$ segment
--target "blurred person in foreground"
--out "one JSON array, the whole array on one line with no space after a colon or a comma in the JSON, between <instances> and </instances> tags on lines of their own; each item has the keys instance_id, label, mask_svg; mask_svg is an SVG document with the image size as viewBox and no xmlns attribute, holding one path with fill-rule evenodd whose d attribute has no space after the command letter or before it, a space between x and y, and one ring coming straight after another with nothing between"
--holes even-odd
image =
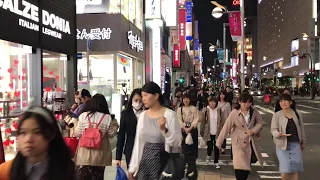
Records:
<instances>
[{"instance_id":1,"label":"blurred person in foreground","mask_svg":"<svg viewBox=\"0 0 320 180\"><path fill-rule=\"evenodd\" d=\"M71 159L71 152L65 143L55 118L51 111L42 107L34 106L25 110L20 119L17 134L17 145L19 150L15 158L11 161L9 161L0 165L0 179L3 180L75 180L75 168L74 163Z\"/></svg>"}]
</instances>

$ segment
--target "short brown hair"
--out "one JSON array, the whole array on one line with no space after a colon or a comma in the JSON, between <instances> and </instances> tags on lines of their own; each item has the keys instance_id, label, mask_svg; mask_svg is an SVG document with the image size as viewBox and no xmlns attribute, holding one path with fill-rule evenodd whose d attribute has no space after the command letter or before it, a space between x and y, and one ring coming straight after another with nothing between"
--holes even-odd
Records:
<instances>
[{"instance_id":1,"label":"short brown hair","mask_svg":"<svg viewBox=\"0 0 320 180\"><path fill-rule=\"evenodd\" d=\"M218 104L218 99L212 96L211 95L208 99L208 103L211 102L216 102L214 103Z\"/></svg>"}]
</instances>

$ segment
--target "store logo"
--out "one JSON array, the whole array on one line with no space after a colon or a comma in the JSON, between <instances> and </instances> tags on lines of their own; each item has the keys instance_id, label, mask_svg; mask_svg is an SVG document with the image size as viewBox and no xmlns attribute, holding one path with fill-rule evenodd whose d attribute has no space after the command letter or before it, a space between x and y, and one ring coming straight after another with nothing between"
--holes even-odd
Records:
<instances>
[{"instance_id":1,"label":"store logo","mask_svg":"<svg viewBox=\"0 0 320 180\"><path fill-rule=\"evenodd\" d=\"M30 20L37 22L38 23L34 23L30 21L24 19L20 19L20 17L18 22L20 26L36 31L39 31L39 24L38 26L39 18L39 8L35 5L23 0L21 1L22 7L20 7L19 0L0 0L0 8L11 11L11 12ZM70 25L69 21L68 21L53 14L51 14L47 11L46 10L42 10L42 24L50 27L53 29L45 28L47 27L42 27L42 33L46 34L59 39L62 39L62 35L60 32L66 33L67 34L71 34Z\"/></svg>"},{"instance_id":2,"label":"store logo","mask_svg":"<svg viewBox=\"0 0 320 180\"><path fill-rule=\"evenodd\" d=\"M185 34L184 30L185 31L184 23L180 23L180 36L184 36Z\"/></svg>"},{"instance_id":3,"label":"store logo","mask_svg":"<svg viewBox=\"0 0 320 180\"><path fill-rule=\"evenodd\" d=\"M112 32L110 28L93 28L95 29L90 29L87 33L87 29L83 29L81 30L77 29L77 34L76 36L77 40L85 40L83 39L89 40L87 39L94 40L109 40L111 38L111 34Z\"/></svg>"},{"instance_id":4,"label":"store logo","mask_svg":"<svg viewBox=\"0 0 320 180\"><path fill-rule=\"evenodd\" d=\"M143 51L143 43L137 35L133 35L133 32L132 31L128 31L127 36L127 37L129 41L129 45L131 45L131 49L136 49L137 52Z\"/></svg>"}]
</instances>

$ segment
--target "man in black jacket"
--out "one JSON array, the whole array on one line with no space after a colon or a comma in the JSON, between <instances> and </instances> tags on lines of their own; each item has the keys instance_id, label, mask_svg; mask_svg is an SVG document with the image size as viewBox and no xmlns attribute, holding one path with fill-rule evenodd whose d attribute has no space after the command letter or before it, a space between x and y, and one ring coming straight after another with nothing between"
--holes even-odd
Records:
<instances>
[{"instance_id":1,"label":"man in black jacket","mask_svg":"<svg viewBox=\"0 0 320 180\"><path fill-rule=\"evenodd\" d=\"M231 92L231 88L232 87L228 86L226 88L226 97L225 97L227 102L229 102L231 107L231 110L233 106L233 102L234 96L232 90Z\"/></svg>"},{"instance_id":2,"label":"man in black jacket","mask_svg":"<svg viewBox=\"0 0 320 180\"><path fill-rule=\"evenodd\" d=\"M275 107L275 113L283 109L281 107L280 105L280 101L279 98L276 102ZM294 109L296 109L296 103L293 99L292 101L291 108ZM290 94L290 91L288 89L284 89L283 94Z\"/></svg>"}]
</instances>

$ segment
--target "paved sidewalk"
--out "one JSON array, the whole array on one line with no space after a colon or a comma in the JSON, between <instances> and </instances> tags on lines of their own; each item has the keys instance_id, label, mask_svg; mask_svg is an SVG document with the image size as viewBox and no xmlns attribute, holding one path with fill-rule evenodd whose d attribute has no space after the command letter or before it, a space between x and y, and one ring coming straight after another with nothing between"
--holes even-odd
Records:
<instances>
[{"instance_id":1,"label":"paved sidewalk","mask_svg":"<svg viewBox=\"0 0 320 180\"><path fill-rule=\"evenodd\" d=\"M237 180L234 177L218 173L209 172L201 171L200 171L198 176L198 180ZM114 180L116 175L116 167L114 166L107 166L105 170L105 175L104 180ZM125 171L126 169L126 165L125 161L122 161L121 166Z\"/></svg>"}]
</instances>

